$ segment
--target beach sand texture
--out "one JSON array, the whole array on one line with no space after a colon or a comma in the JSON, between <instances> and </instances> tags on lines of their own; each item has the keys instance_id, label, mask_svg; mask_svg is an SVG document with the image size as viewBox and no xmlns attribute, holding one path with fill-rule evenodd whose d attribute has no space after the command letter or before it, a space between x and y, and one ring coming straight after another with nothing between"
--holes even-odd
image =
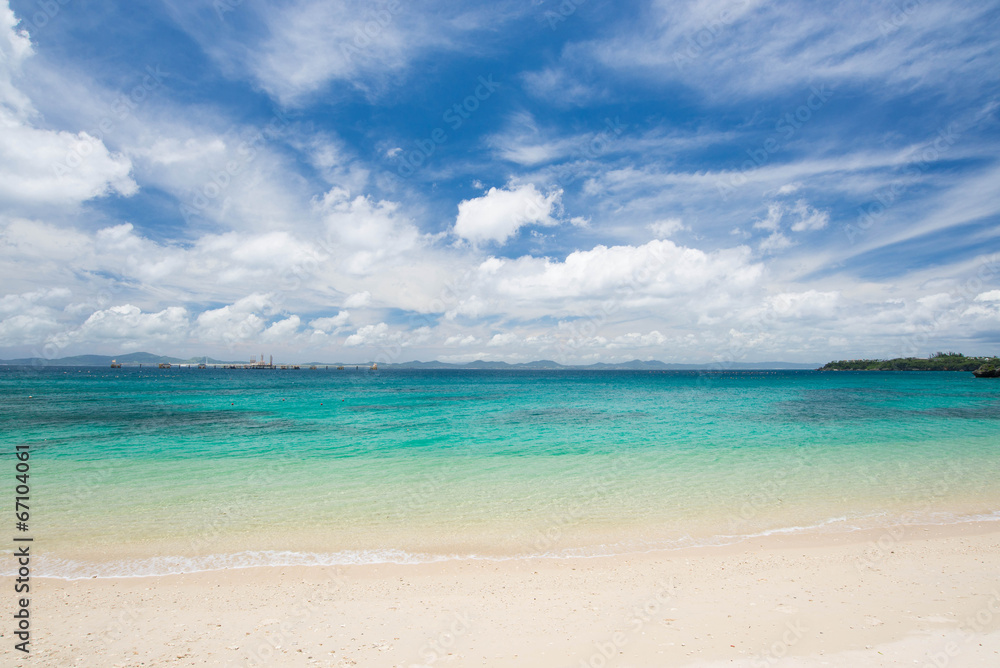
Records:
<instances>
[{"instance_id":1,"label":"beach sand texture","mask_svg":"<svg viewBox=\"0 0 1000 668\"><path fill-rule=\"evenodd\" d=\"M736 545L596 558L449 561L429 564L250 568L155 577L36 581L32 604L36 635L30 660L13 651L10 633L5 628L1 664L8 666L359 666L414 668L418 666L641 667L690 666L1000 666L1000 534L995 523L968 523L934 527L900 526L843 534L816 533L755 539Z\"/></svg>"}]
</instances>

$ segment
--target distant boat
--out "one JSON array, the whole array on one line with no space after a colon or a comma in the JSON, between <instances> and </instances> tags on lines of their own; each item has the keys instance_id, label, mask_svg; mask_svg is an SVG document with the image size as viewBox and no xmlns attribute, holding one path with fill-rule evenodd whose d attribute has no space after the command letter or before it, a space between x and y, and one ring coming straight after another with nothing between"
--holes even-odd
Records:
<instances>
[{"instance_id":1,"label":"distant boat","mask_svg":"<svg viewBox=\"0 0 1000 668\"><path fill-rule=\"evenodd\" d=\"M164 369L170 369L172 365L169 363L159 363L157 368Z\"/></svg>"},{"instance_id":2,"label":"distant boat","mask_svg":"<svg viewBox=\"0 0 1000 668\"><path fill-rule=\"evenodd\" d=\"M110 363L110 368L120 368L122 367L121 363L117 363L116 360L112 360L111 365Z\"/></svg>"},{"instance_id":3,"label":"distant boat","mask_svg":"<svg viewBox=\"0 0 1000 668\"><path fill-rule=\"evenodd\" d=\"M373 363L371 367L370 366L370 370L378 370L377 363Z\"/></svg>"},{"instance_id":4,"label":"distant boat","mask_svg":"<svg viewBox=\"0 0 1000 668\"><path fill-rule=\"evenodd\" d=\"M204 363L199 363L197 366L198 369L206 369L207 367L208 366Z\"/></svg>"}]
</instances>

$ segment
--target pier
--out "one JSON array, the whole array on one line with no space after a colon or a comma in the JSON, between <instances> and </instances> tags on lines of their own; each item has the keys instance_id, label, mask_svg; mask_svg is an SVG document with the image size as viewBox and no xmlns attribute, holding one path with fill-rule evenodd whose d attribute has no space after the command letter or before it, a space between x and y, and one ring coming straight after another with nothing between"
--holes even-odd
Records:
<instances>
[{"instance_id":1,"label":"pier","mask_svg":"<svg viewBox=\"0 0 1000 668\"><path fill-rule=\"evenodd\" d=\"M186 362L182 363L162 362L145 363L147 367L155 366L160 369L215 369L238 370L299 370L303 367L298 364L288 364L274 363L272 354L265 358L263 352L259 358L255 355L246 363L227 362L223 363L209 363L206 357L204 362ZM111 368L118 369L125 367L135 367L142 368L144 363L128 362L120 362L112 359ZM329 369L345 370L345 365L341 364L322 365L312 364L308 366L309 370ZM353 365L357 370L378 371L377 362L370 365Z\"/></svg>"}]
</instances>

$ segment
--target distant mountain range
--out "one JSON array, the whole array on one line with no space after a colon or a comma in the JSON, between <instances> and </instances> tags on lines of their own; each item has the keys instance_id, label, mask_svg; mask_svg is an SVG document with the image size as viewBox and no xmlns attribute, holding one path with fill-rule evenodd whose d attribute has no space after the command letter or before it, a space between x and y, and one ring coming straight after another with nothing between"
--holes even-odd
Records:
<instances>
[{"instance_id":1,"label":"distant mountain range","mask_svg":"<svg viewBox=\"0 0 1000 668\"><path fill-rule=\"evenodd\" d=\"M757 363L687 364L634 360L622 363L598 363L587 365L564 365L548 359L516 364L478 360L473 362L458 364L435 361L424 362L418 361L390 364L379 364L380 368L407 369L558 370L798 370L819 368L823 364L817 363L762 362ZM49 366L110 366L113 360L126 365L167 363L174 364L246 364L247 360L227 361L202 356L186 359L143 352L137 352L117 356L99 355L80 355L55 359L31 358L0 360L0 365ZM304 362L299 365L305 367L312 365L323 366L370 366L371 362Z\"/></svg>"},{"instance_id":2,"label":"distant mountain range","mask_svg":"<svg viewBox=\"0 0 1000 668\"><path fill-rule=\"evenodd\" d=\"M52 366L109 366L114 361L124 364L156 364L160 363L183 364L196 364L204 362L210 364L224 364L235 363L203 357L185 359L142 352L136 352L117 356L97 355L80 355L54 359L40 358L36 357L7 360L0 360L0 364L9 365Z\"/></svg>"}]
</instances>

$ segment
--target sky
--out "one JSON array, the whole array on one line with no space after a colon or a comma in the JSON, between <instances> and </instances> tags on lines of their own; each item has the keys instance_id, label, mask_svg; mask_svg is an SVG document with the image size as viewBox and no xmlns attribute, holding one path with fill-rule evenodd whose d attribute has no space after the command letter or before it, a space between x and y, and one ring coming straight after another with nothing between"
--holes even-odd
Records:
<instances>
[{"instance_id":1,"label":"sky","mask_svg":"<svg viewBox=\"0 0 1000 668\"><path fill-rule=\"evenodd\" d=\"M264 353L283 361L553 360L567 364L653 359L669 362L817 362L865 357L926 356L939 350L1000 354L1000 2L915 1L824 3L744 0L685 2L507 1L478 2L173 0L108 3L89 0L0 0L0 358L141 352L240 360Z\"/></svg>"}]
</instances>

